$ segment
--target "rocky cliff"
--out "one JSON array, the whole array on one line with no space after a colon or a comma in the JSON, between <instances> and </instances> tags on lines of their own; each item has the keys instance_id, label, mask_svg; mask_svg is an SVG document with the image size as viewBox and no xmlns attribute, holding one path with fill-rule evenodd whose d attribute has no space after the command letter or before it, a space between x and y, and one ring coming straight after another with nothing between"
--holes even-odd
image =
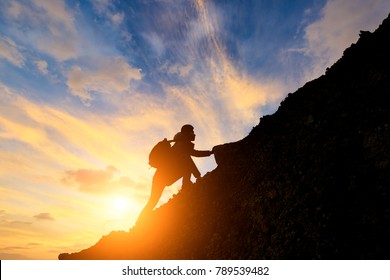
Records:
<instances>
[{"instance_id":1,"label":"rocky cliff","mask_svg":"<svg viewBox=\"0 0 390 280\"><path fill-rule=\"evenodd\" d=\"M93 246L80 252L60 255L58 259L390 259L390 40L390 21L388 17L375 32L361 32L359 41L346 50L342 58L327 70L326 74L308 83L294 93L288 95L273 115L262 117L259 123L248 136L240 141L216 147L217 168L209 173L191 189L180 192L167 203L154 211L150 217L127 232L114 232L104 237Z\"/></svg>"}]
</instances>

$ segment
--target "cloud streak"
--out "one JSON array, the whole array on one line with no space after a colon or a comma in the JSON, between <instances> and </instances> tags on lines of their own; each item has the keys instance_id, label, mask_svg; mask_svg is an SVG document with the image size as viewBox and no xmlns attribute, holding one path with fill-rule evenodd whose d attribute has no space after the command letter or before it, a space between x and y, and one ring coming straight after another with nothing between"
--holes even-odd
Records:
<instances>
[{"instance_id":1,"label":"cloud streak","mask_svg":"<svg viewBox=\"0 0 390 280\"><path fill-rule=\"evenodd\" d=\"M230 131L232 135L243 135L243 128L255 123L261 113L260 108L270 103L277 102L281 97L282 87L274 81L255 79L244 71L240 71L229 57L218 34L222 24L220 14L212 4L201 1L195 1L196 12L198 16L189 23L189 31L185 37L183 44L185 48L182 57L186 57L182 66L174 65L169 69L179 69L180 78L185 79L185 87L166 85L165 90L172 97L169 101L174 103L173 108L177 108L174 99L178 100L177 103L183 104L187 113L197 126L206 133L210 124L221 132ZM223 133L210 139L212 141L226 141L227 134Z\"/></svg>"},{"instance_id":2,"label":"cloud streak","mask_svg":"<svg viewBox=\"0 0 390 280\"><path fill-rule=\"evenodd\" d=\"M327 2L321 12L321 18L305 28L305 35L306 45L304 50L305 54L313 58L315 62L312 67L305 76L305 80L309 80L324 73L325 69L338 60L342 55L343 51L358 39L359 30L365 30L374 31L385 17L389 14L390 5L388 1L379 0L369 1L359 0L355 1L343 0L332 0Z\"/></svg>"},{"instance_id":3,"label":"cloud streak","mask_svg":"<svg viewBox=\"0 0 390 280\"><path fill-rule=\"evenodd\" d=\"M50 213L40 213L38 214L33 216L35 219L40 220L44 220L53 221L55 220L51 215Z\"/></svg>"},{"instance_id":4,"label":"cloud streak","mask_svg":"<svg viewBox=\"0 0 390 280\"><path fill-rule=\"evenodd\" d=\"M67 185L77 185L78 189L83 192L92 193L108 193L113 192L117 189L124 186L129 187L134 186L134 182L130 178L123 176L115 176L120 173L118 169L113 166L108 166L103 170L82 169L74 170L69 170L65 172L62 182Z\"/></svg>"},{"instance_id":5,"label":"cloud streak","mask_svg":"<svg viewBox=\"0 0 390 280\"><path fill-rule=\"evenodd\" d=\"M110 58L106 57L102 59L93 59L95 63L86 69L82 69L78 66L73 66L67 75L67 85L71 93L81 99L85 105L90 105L90 102L93 98L92 94L103 94L107 95L114 94L119 94L129 90L131 85L131 80L140 80L142 77L140 70L132 67L127 63L123 57Z\"/></svg>"},{"instance_id":6,"label":"cloud streak","mask_svg":"<svg viewBox=\"0 0 390 280\"><path fill-rule=\"evenodd\" d=\"M17 35L19 40L42 52L50 55L57 60L62 61L77 57L77 42L79 39L75 24L75 17L66 7L63 1L32 0L31 3L22 3L14 1L7 1L6 12L2 13L18 27L23 26L27 21L31 27L28 32L27 37L24 33L22 27Z\"/></svg>"},{"instance_id":7,"label":"cloud streak","mask_svg":"<svg viewBox=\"0 0 390 280\"><path fill-rule=\"evenodd\" d=\"M0 35L0 58L3 58L7 60L18 67L22 67L24 66L25 58L21 51L19 46L11 39L4 36Z\"/></svg>"}]
</instances>

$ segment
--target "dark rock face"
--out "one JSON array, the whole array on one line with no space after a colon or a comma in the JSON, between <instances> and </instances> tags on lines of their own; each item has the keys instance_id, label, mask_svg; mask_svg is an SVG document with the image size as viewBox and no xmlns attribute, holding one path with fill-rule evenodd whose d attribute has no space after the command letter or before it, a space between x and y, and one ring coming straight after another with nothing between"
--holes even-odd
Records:
<instances>
[{"instance_id":1,"label":"dark rock face","mask_svg":"<svg viewBox=\"0 0 390 280\"><path fill-rule=\"evenodd\" d=\"M60 254L59 259L390 259L390 46L390 17L373 33L362 32L359 41L346 50L342 58L329 69L325 75L308 83L284 100L275 114L261 118L260 122L247 137L238 142L217 146L215 154L218 166L191 189L181 192L153 213L150 218L127 232L113 232L88 249L75 254Z\"/></svg>"}]
</instances>

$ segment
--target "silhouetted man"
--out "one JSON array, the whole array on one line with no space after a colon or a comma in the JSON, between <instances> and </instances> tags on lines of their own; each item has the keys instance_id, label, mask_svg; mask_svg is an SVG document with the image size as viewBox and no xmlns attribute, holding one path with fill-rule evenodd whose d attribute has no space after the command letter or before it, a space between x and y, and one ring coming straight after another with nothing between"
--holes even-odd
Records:
<instances>
[{"instance_id":1,"label":"silhouetted man","mask_svg":"<svg viewBox=\"0 0 390 280\"><path fill-rule=\"evenodd\" d=\"M194 149L194 143L191 142L195 140L194 129L192 125L186 124L181 129L174 137L173 142L175 142L171 149L172 153L169 160L169 164L158 168L155 173L153 179L151 193L149 200L139 216L138 220L142 219L146 214L151 212L157 204L165 187L171 185L182 177L182 189L185 189L192 185L191 176L192 174L197 179L201 178L201 174L190 156L201 157L210 156L214 151L199 151Z\"/></svg>"}]
</instances>

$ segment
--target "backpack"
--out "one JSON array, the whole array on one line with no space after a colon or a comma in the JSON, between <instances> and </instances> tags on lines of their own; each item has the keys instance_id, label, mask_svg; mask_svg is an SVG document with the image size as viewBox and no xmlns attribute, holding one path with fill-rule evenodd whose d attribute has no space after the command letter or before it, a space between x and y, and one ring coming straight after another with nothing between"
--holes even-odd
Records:
<instances>
[{"instance_id":1,"label":"backpack","mask_svg":"<svg viewBox=\"0 0 390 280\"><path fill-rule=\"evenodd\" d=\"M149 164L150 166L155 168L159 168L167 164L171 154L171 146L170 142L173 142L170 140L169 142L165 137L165 139L159 142L154 146L149 154Z\"/></svg>"}]
</instances>

